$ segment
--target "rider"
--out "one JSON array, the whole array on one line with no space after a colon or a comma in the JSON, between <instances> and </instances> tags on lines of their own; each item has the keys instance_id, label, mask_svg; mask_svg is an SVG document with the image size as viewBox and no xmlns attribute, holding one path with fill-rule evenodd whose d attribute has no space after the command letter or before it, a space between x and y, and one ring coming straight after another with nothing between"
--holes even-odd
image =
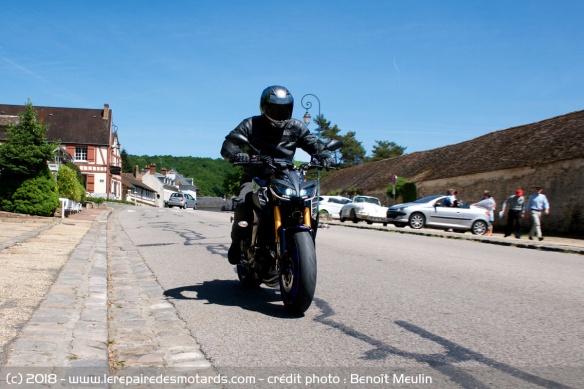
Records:
<instances>
[{"instance_id":1,"label":"rider","mask_svg":"<svg viewBox=\"0 0 584 389\"><path fill-rule=\"evenodd\" d=\"M284 87L275 85L266 88L261 94L260 105L261 116L255 116L245 119L231 132L244 135L254 147L260 151L263 156L292 160L298 146L311 155L315 155L324 168L328 170L334 162L327 151L323 151L323 146L301 121L292 118L294 99L288 90ZM246 221L251 227L253 216L251 194L252 188L251 181L253 177L261 174L257 167L249 166L244 166L243 176L235 209L231 235L232 242L228 252L228 259L231 264L238 264L240 257L240 242L246 232L251 233L251 229L246 229L237 224L242 221ZM249 162L253 151L249 149L245 150L227 139L222 144L221 155L232 163L237 162Z\"/></svg>"}]
</instances>

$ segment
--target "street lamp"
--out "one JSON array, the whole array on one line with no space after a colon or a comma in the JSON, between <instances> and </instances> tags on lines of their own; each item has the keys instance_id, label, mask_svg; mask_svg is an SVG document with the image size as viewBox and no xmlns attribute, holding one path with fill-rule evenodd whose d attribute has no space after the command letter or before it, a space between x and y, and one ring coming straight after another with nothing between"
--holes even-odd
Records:
<instances>
[{"instance_id":1,"label":"street lamp","mask_svg":"<svg viewBox=\"0 0 584 389\"><path fill-rule=\"evenodd\" d=\"M320 101L318 97L316 95L312 94L307 94L302 97L301 101L301 105L306 111L305 115L303 116L303 120L306 126L311 122L311 116L309 112L308 111L312 106L312 102L308 100L304 102L305 98L309 96L315 98L318 103L318 114L317 118L321 119L320 118L321 114L320 113ZM321 137L321 130L320 125L317 130L319 140Z\"/></svg>"}]
</instances>

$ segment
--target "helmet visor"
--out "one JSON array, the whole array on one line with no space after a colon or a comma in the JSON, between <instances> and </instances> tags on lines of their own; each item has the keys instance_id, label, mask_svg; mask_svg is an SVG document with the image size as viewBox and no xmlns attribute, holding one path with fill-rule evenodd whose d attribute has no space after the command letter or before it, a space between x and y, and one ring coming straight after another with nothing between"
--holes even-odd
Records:
<instances>
[{"instance_id":1,"label":"helmet visor","mask_svg":"<svg viewBox=\"0 0 584 389\"><path fill-rule=\"evenodd\" d=\"M275 104L267 103L264 110L265 115L273 120L278 121L289 120L292 115L292 104Z\"/></svg>"}]
</instances>

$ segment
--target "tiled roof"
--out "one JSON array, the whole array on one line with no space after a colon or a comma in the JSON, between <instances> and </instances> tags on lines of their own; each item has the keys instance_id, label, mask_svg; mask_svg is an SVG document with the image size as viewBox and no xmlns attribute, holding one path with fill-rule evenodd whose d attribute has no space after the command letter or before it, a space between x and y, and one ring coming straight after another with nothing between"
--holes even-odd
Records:
<instances>
[{"instance_id":1,"label":"tiled roof","mask_svg":"<svg viewBox=\"0 0 584 389\"><path fill-rule=\"evenodd\" d=\"M61 143L70 144L81 144L103 146L110 145L110 132L112 117L112 110L108 110L108 119L103 119L104 109L64 108L54 107L32 106L37 112L38 118L43 125L48 125L47 140L52 141L60 139ZM0 104L0 126L5 126L4 122L15 119L13 118L24 111L25 106ZM0 131L0 141L4 140L5 133Z\"/></svg>"},{"instance_id":2,"label":"tiled roof","mask_svg":"<svg viewBox=\"0 0 584 389\"><path fill-rule=\"evenodd\" d=\"M135 187L139 187L153 192L157 191L148 186L141 181L135 178L132 174L133 173L122 173L121 177L124 184L129 187L131 186Z\"/></svg>"},{"instance_id":3,"label":"tiled roof","mask_svg":"<svg viewBox=\"0 0 584 389\"><path fill-rule=\"evenodd\" d=\"M408 154L398 157L365 164L341 170L323 180L321 184L322 194L333 190L354 188L366 191L388 186L393 175L417 182L468 175L484 172L512 169L577 158L584 158L584 111L575 112L534 123L493 132L465 142L425 151Z\"/></svg>"}]
</instances>

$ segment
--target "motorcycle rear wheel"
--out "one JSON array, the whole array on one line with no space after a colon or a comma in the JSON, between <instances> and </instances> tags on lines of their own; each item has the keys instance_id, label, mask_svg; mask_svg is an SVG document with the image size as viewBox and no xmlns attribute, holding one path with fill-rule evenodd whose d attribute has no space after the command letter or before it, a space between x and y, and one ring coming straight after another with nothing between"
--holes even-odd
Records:
<instances>
[{"instance_id":1,"label":"motorcycle rear wheel","mask_svg":"<svg viewBox=\"0 0 584 389\"><path fill-rule=\"evenodd\" d=\"M287 257L283 260L279 278L281 295L285 306L288 311L293 314L302 314L308 309L312 302L314 295L316 284L317 269L315 245L311 235L308 231L305 231L296 233L288 240Z\"/></svg>"}]
</instances>

